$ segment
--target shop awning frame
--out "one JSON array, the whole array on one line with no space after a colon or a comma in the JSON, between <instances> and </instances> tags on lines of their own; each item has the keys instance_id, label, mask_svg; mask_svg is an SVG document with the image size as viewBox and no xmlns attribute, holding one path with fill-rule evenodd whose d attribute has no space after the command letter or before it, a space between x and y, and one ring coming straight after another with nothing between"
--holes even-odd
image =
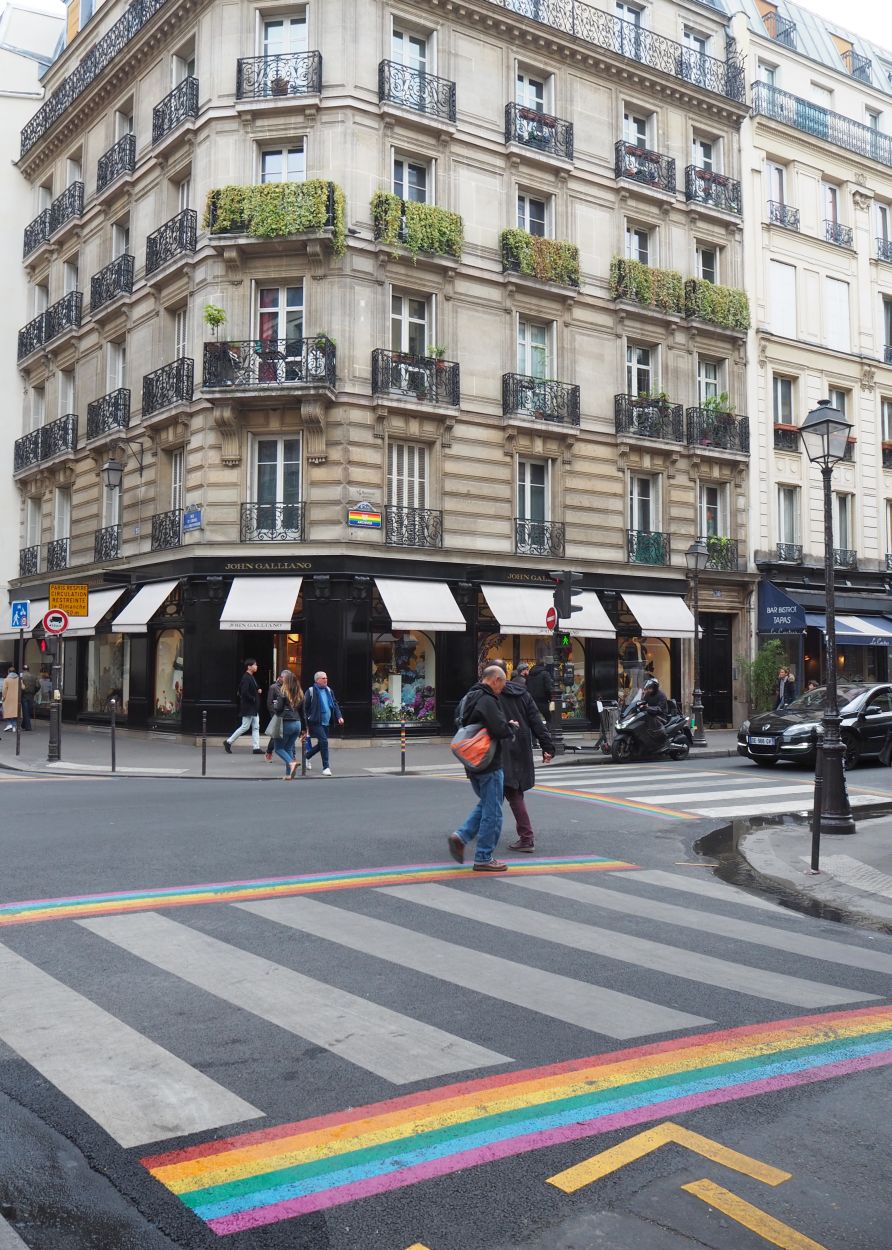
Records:
<instances>
[{"instance_id":1,"label":"shop awning frame","mask_svg":"<svg viewBox=\"0 0 892 1250\"><path fill-rule=\"evenodd\" d=\"M71 617L69 627L63 635L64 640L94 637L98 625L114 606L128 587L118 586L105 589L95 589L91 587L89 591L88 617Z\"/></svg>"},{"instance_id":2,"label":"shop awning frame","mask_svg":"<svg viewBox=\"0 0 892 1250\"><path fill-rule=\"evenodd\" d=\"M127 634L143 634L148 632L148 623L178 584L178 579L145 584L122 610L112 623L112 632Z\"/></svg>"},{"instance_id":3,"label":"shop awning frame","mask_svg":"<svg viewBox=\"0 0 892 1250\"><path fill-rule=\"evenodd\" d=\"M892 627L884 617L860 617L849 614L839 614L835 619L837 643L844 646L892 646ZM806 624L826 634L826 618L825 614L806 613Z\"/></svg>"},{"instance_id":4,"label":"shop awning frame","mask_svg":"<svg viewBox=\"0 0 892 1250\"><path fill-rule=\"evenodd\" d=\"M638 623L642 637L656 637L693 640L695 627L693 615L684 599L678 595L662 594L645 594L622 591L622 595L627 607Z\"/></svg>"},{"instance_id":5,"label":"shop awning frame","mask_svg":"<svg viewBox=\"0 0 892 1250\"><path fill-rule=\"evenodd\" d=\"M551 637L552 631L546 624L546 614L553 605L553 591L546 587L517 586L502 584L482 584L481 589L502 634L518 634ZM560 622L560 627L571 635L582 638L616 639L616 631L595 591L583 591L579 598L583 610L568 621Z\"/></svg>"},{"instance_id":6,"label":"shop awning frame","mask_svg":"<svg viewBox=\"0 0 892 1250\"><path fill-rule=\"evenodd\" d=\"M463 614L446 582L374 577L375 583L395 630L418 630L426 632L465 632L467 625Z\"/></svg>"},{"instance_id":7,"label":"shop awning frame","mask_svg":"<svg viewBox=\"0 0 892 1250\"><path fill-rule=\"evenodd\" d=\"M235 631L287 631L291 629L296 602L302 585L302 576L284 576L278 577L234 577L219 623L220 630Z\"/></svg>"}]
</instances>

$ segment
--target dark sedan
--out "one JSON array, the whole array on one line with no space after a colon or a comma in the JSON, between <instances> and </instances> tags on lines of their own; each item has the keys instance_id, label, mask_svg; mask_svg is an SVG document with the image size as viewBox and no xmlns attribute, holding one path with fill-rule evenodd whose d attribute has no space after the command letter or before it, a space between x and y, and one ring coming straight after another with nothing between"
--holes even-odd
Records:
<instances>
[{"instance_id":1,"label":"dark sedan","mask_svg":"<svg viewBox=\"0 0 892 1250\"><path fill-rule=\"evenodd\" d=\"M738 753L765 767L773 766L780 760L798 761L813 768L815 760L815 744L822 731L821 721L825 711L826 688L820 687L805 694L778 711L758 714L742 724L738 732ZM842 682L838 687L838 703L841 719L841 734L846 746L846 767L854 767L861 759L878 757L892 726L892 684L867 684Z\"/></svg>"}]
</instances>

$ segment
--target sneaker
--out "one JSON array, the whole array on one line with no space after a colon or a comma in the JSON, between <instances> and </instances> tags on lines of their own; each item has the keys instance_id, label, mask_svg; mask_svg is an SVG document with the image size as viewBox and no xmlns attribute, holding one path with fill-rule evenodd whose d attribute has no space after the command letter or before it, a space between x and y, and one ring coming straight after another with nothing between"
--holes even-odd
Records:
<instances>
[{"instance_id":1,"label":"sneaker","mask_svg":"<svg viewBox=\"0 0 892 1250\"><path fill-rule=\"evenodd\" d=\"M526 842L519 838L517 841L509 845L509 850L517 852L534 853L535 847L533 842Z\"/></svg>"},{"instance_id":2,"label":"sneaker","mask_svg":"<svg viewBox=\"0 0 892 1250\"><path fill-rule=\"evenodd\" d=\"M266 752L265 757L266 762L272 762L273 756L274 755L270 752Z\"/></svg>"},{"instance_id":3,"label":"sneaker","mask_svg":"<svg viewBox=\"0 0 892 1250\"><path fill-rule=\"evenodd\" d=\"M480 862L475 862L473 866L473 871L484 872L503 872L508 870L508 865L503 862L492 859L490 861Z\"/></svg>"},{"instance_id":4,"label":"sneaker","mask_svg":"<svg viewBox=\"0 0 892 1250\"><path fill-rule=\"evenodd\" d=\"M307 771L311 771L312 767L311 763L309 759L308 758L305 762L305 766Z\"/></svg>"},{"instance_id":5,"label":"sneaker","mask_svg":"<svg viewBox=\"0 0 892 1250\"><path fill-rule=\"evenodd\" d=\"M228 740L224 740L223 747L227 754L232 754L232 748L231 744Z\"/></svg>"},{"instance_id":6,"label":"sneaker","mask_svg":"<svg viewBox=\"0 0 892 1250\"><path fill-rule=\"evenodd\" d=\"M447 839L449 853L456 862L463 863L464 859L465 843L458 833L454 832L449 835Z\"/></svg>"},{"instance_id":7,"label":"sneaker","mask_svg":"<svg viewBox=\"0 0 892 1250\"><path fill-rule=\"evenodd\" d=\"M332 776L331 768L325 767L327 768L323 768L322 773L323 776Z\"/></svg>"}]
</instances>

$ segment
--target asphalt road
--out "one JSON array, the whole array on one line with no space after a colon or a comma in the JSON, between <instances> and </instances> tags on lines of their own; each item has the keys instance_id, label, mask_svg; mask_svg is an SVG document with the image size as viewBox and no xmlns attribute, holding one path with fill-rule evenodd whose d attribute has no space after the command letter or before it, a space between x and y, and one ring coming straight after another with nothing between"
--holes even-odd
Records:
<instances>
[{"instance_id":1,"label":"asphalt road","mask_svg":"<svg viewBox=\"0 0 892 1250\"><path fill-rule=\"evenodd\" d=\"M603 769L594 790L572 771L529 799L540 857L576 857L575 864L522 863L501 879L453 873L444 842L471 805L467 783L443 776L310 779L295 784L140 780L2 780L3 900L32 904L0 912L0 1215L31 1250L152 1250L230 1246L235 1250L586 1250L754 1249L771 1243L797 1249L890 1250L892 1214L888 1183L892 938L805 916L716 881L692 848L721 821L698 814L716 799L670 798L766 786L766 775L743 762L694 760L656 773ZM701 1135L706 1157L674 1142L652 1150L603 1175L549 1184L549 1178L667 1123ZM853 792L892 793L889 770L866 766L849 776ZM770 773L781 805L800 801L785 769ZM728 1158L722 1146L763 1165ZM443 878L411 866L441 866Z\"/></svg>"}]
</instances>

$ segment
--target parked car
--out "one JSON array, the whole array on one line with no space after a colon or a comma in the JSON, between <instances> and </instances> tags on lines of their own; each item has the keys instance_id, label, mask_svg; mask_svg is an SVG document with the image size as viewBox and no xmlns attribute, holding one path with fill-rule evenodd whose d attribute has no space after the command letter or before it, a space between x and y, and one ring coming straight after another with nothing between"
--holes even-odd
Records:
<instances>
[{"instance_id":1,"label":"parked car","mask_svg":"<svg viewBox=\"0 0 892 1250\"><path fill-rule=\"evenodd\" d=\"M781 710L758 714L742 724L738 732L738 753L762 767L773 767L779 760L792 760L814 767L816 742L823 732L821 723L826 704L826 687L820 687L799 697ZM892 683L872 684L844 682L838 686L837 695L841 719L841 735L846 747L846 767L854 767L861 759L878 757L892 726Z\"/></svg>"}]
</instances>

